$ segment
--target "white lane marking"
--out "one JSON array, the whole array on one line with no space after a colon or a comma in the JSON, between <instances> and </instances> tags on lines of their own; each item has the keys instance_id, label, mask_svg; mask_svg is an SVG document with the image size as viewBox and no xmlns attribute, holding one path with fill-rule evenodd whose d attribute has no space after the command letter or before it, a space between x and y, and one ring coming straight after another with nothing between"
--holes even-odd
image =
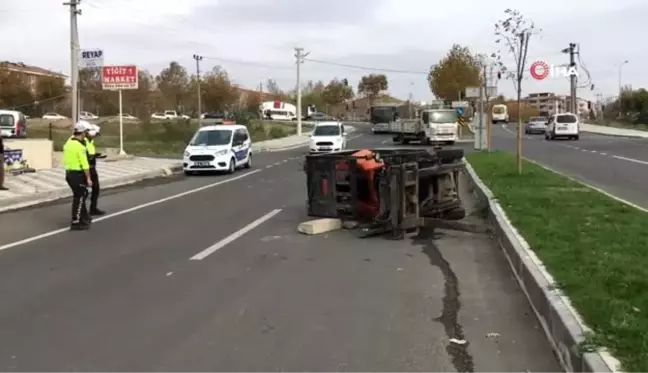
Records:
<instances>
[{"instance_id":1,"label":"white lane marking","mask_svg":"<svg viewBox=\"0 0 648 373\"><path fill-rule=\"evenodd\" d=\"M273 165L269 165L264 168L267 169L274 167L273 166Z\"/></svg>"},{"instance_id":2,"label":"white lane marking","mask_svg":"<svg viewBox=\"0 0 648 373\"><path fill-rule=\"evenodd\" d=\"M590 150L591 153L598 153L598 152L594 150Z\"/></svg>"},{"instance_id":3,"label":"white lane marking","mask_svg":"<svg viewBox=\"0 0 648 373\"><path fill-rule=\"evenodd\" d=\"M202 260L213 253L239 238L253 229L257 227L281 212L283 209L275 209L264 215L252 222L218 242L190 258L190 260Z\"/></svg>"},{"instance_id":4,"label":"white lane marking","mask_svg":"<svg viewBox=\"0 0 648 373\"><path fill-rule=\"evenodd\" d=\"M604 152L601 152L600 155L602 155L607 156L608 154Z\"/></svg>"},{"instance_id":5,"label":"white lane marking","mask_svg":"<svg viewBox=\"0 0 648 373\"><path fill-rule=\"evenodd\" d=\"M641 164L648 165L648 162L646 161L638 160L636 159L619 156L614 155L611 157L618 159L636 163Z\"/></svg>"},{"instance_id":6,"label":"white lane marking","mask_svg":"<svg viewBox=\"0 0 648 373\"><path fill-rule=\"evenodd\" d=\"M257 169L243 174L190 190L177 194L157 200L142 204L94 219L93 222L94 223L109 219L136 211L142 209L180 198L189 195L240 179L262 171ZM70 228L62 228L34 236L7 244L0 246L0 251L6 250L18 246L56 235L64 232L68 232Z\"/></svg>"}]
</instances>

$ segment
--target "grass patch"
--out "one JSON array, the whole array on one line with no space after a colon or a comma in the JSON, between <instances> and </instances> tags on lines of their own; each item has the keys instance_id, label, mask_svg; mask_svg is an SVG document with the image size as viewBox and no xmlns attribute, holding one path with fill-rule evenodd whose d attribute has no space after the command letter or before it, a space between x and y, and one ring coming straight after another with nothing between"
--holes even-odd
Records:
<instances>
[{"instance_id":1,"label":"grass patch","mask_svg":"<svg viewBox=\"0 0 648 373\"><path fill-rule=\"evenodd\" d=\"M648 256L646 251L648 242L648 214L626 205L534 164L525 161L522 175L518 175L514 156L502 152L466 154L466 157L479 176L492 191L512 222L546 266L595 334L590 342L607 348L622 362L624 371L648 371Z\"/></svg>"},{"instance_id":2,"label":"grass patch","mask_svg":"<svg viewBox=\"0 0 648 373\"><path fill-rule=\"evenodd\" d=\"M199 127L198 121L193 120L179 120L175 121L156 121L124 122L123 126L124 134L124 148L127 153L137 155L176 155L181 154L192 137ZM28 138L52 138L55 151L61 151L63 145L71 135L71 122L54 122L50 129L49 122L43 121L30 120L28 124ZM288 122L256 121L250 121L247 125L253 142L257 142L289 136L296 133L296 124ZM96 140L99 148L119 148L119 122L112 120L100 122L101 136ZM203 124L211 124L208 119Z\"/></svg>"}]
</instances>

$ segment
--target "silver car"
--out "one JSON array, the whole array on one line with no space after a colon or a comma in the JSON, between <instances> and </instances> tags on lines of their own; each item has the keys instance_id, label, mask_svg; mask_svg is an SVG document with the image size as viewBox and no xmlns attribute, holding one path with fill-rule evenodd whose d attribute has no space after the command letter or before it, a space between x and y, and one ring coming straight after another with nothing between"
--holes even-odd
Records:
<instances>
[{"instance_id":1,"label":"silver car","mask_svg":"<svg viewBox=\"0 0 648 373\"><path fill-rule=\"evenodd\" d=\"M548 118L544 117L534 117L527 121L525 128L525 134L544 134L548 123Z\"/></svg>"}]
</instances>

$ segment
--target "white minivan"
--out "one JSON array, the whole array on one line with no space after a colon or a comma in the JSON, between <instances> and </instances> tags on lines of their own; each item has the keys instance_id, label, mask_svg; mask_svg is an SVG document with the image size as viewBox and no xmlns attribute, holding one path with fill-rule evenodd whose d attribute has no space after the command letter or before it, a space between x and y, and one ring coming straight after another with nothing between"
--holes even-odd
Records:
<instances>
[{"instance_id":1,"label":"white minivan","mask_svg":"<svg viewBox=\"0 0 648 373\"><path fill-rule=\"evenodd\" d=\"M336 121L330 121L328 122L322 122L318 123L310 136L309 152L313 154L316 153L324 153L340 151L346 149L347 135L343 123Z\"/></svg>"},{"instance_id":2,"label":"white minivan","mask_svg":"<svg viewBox=\"0 0 648 373\"><path fill-rule=\"evenodd\" d=\"M195 134L185 150L183 158L183 167L185 174L190 175L198 172L217 171L225 171L229 173L234 173L236 169L241 167L250 168L252 165L252 143L247 128L242 125L211 125L202 127Z\"/></svg>"},{"instance_id":3,"label":"white minivan","mask_svg":"<svg viewBox=\"0 0 648 373\"><path fill-rule=\"evenodd\" d=\"M578 116L572 113L561 113L550 116L545 132L545 139L550 140L554 140L560 137L577 140L579 139L580 125Z\"/></svg>"}]
</instances>

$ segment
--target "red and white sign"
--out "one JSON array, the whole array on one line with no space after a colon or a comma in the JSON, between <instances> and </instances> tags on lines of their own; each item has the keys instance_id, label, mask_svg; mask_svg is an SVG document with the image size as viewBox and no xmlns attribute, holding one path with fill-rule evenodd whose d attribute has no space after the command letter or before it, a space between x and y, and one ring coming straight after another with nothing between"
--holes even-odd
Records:
<instances>
[{"instance_id":1,"label":"red and white sign","mask_svg":"<svg viewBox=\"0 0 648 373\"><path fill-rule=\"evenodd\" d=\"M550 72L550 68L548 64L542 61L537 61L533 63L532 63L530 67L530 73L533 78L537 80L543 80L549 76Z\"/></svg>"},{"instance_id":2,"label":"red and white sign","mask_svg":"<svg viewBox=\"0 0 648 373\"><path fill-rule=\"evenodd\" d=\"M104 90L130 90L138 88L138 70L137 66L128 65L130 66L102 66L102 86Z\"/></svg>"}]
</instances>

